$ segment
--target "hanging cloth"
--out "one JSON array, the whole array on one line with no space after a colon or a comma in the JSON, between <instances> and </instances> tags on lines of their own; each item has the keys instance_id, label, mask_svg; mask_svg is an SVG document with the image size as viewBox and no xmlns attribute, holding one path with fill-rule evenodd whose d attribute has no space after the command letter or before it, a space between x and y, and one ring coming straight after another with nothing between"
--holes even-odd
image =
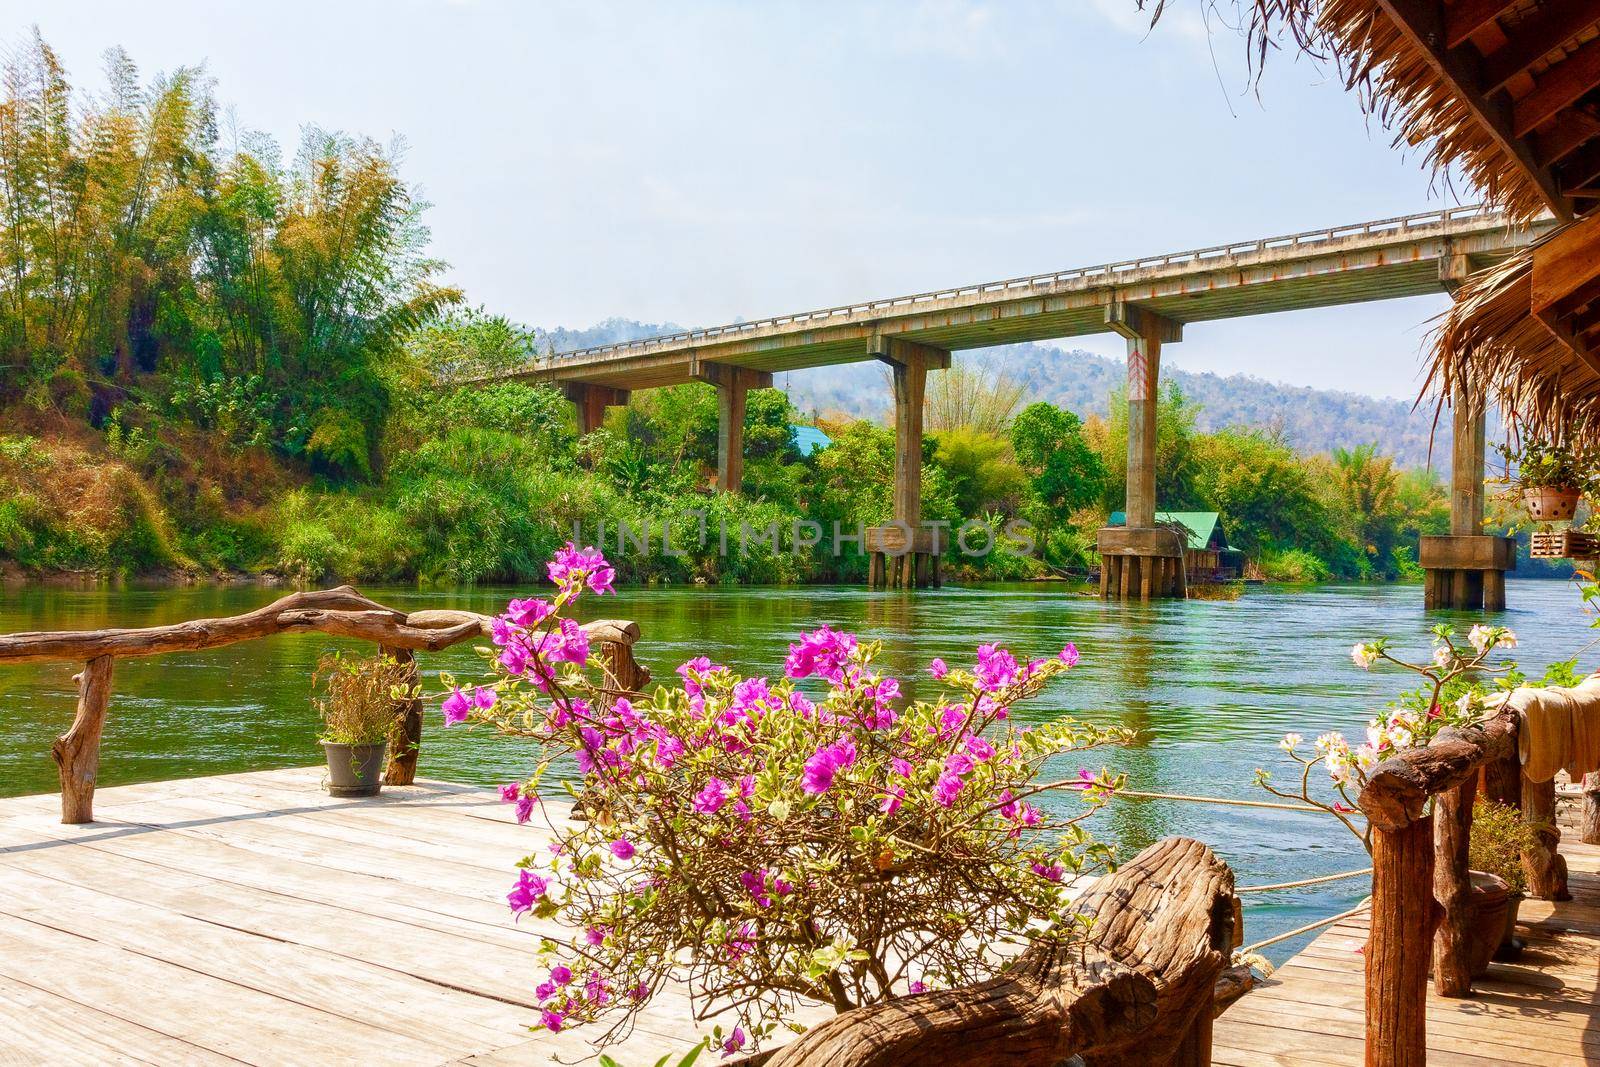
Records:
<instances>
[{"instance_id":1,"label":"hanging cloth","mask_svg":"<svg viewBox=\"0 0 1600 1067\"><path fill-rule=\"evenodd\" d=\"M1600 675L1591 675L1575 687L1519 688L1507 698L1506 703L1520 714L1518 749L1524 775L1529 781L1537 783L1548 781L1565 768L1574 779L1589 771L1600 769Z\"/></svg>"}]
</instances>

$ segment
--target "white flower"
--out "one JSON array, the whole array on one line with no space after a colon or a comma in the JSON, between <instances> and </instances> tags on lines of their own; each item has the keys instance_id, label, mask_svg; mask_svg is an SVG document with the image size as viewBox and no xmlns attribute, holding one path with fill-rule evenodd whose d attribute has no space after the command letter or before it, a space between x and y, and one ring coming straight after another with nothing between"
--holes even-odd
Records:
<instances>
[{"instance_id":1,"label":"white flower","mask_svg":"<svg viewBox=\"0 0 1600 1067\"><path fill-rule=\"evenodd\" d=\"M1387 744L1385 729L1380 720L1374 718L1370 722L1366 731L1368 746L1376 751L1382 749Z\"/></svg>"},{"instance_id":2,"label":"white flower","mask_svg":"<svg viewBox=\"0 0 1600 1067\"><path fill-rule=\"evenodd\" d=\"M1494 632L1492 628L1483 624L1475 624L1471 629L1468 636L1468 640L1472 647L1480 654L1484 652L1489 648Z\"/></svg>"},{"instance_id":3,"label":"white flower","mask_svg":"<svg viewBox=\"0 0 1600 1067\"><path fill-rule=\"evenodd\" d=\"M1367 643L1358 643L1352 647L1350 654L1353 664L1365 670L1370 670L1373 664L1378 658L1377 652Z\"/></svg>"},{"instance_id":4,"label":"white flower","mask_svg":"<svg viewBox=\"0 0 1600 1067\"><path fill-rule=\"evenodd\" d=\"M1296 746L1300 744L1303 740L1302 736L1296 733L1290 733L1285 735L1278 745L1285 752L1292 753Z\"/></svg>"},{"instance_id":5,"label":"white flower","mask_svg":"<svg viewBox=\"0 0 1600 1067\"><path fill-rule=\"evenodd\" d=\"M1365 770L1375 766L1378 761L1376 750L1369 746L1361 746L1353 751L1352 756L1354 764L1360 769Z\"/></svg>"},{"instance_id":6,"label":"white flower","mask_svg":"<svg viewBox=\"0 0 1600 1067\"><path fill-rule=\"evenodd\" d=\"M1432 658L1438 667L1448 669L1456 658L1454 652L1448 644L1440 644L1434 651Z\"/></svg>"},{"instance_id":7,"label":"white flower","mask_svg":"<svg viewBox=\"0 0 1600 1067\"><path fill-rule=\"evenodd\" d=\"M1504 648L1513 648L1517 647L1518 640L1516 634L1508 628L1503 631L1497 643L1497 647Z\"/></svg>"},{"instance_id":8,"label":"white flower","mask_svg":"<svg viewBox=\"0 0 1600 1067\"><path fill-rule=\"evenodd\" d=\"M1348 751L1348 746L1341 733L1335 732L1330 732L1319 736L1315 742L1315 747L1319 752L1328 753L1341 750Z\"/></svg>"},{"instance_id":9,"label":"white flower","mask_svg":"<svg viewBox=\"0 0 1600 1067\"><path fill-rule=\"evenodd\" d=\"M1396 749L1402 749L1411 747L1414 741L1414 736L1411 730L1401 727L1392 727L1387 737Z\"/></svg>"},{"instance_id":10,"label":"white flower","mask_svg":"<svg viewBox=\"0 0 1600 1067\"><path fill-rule=\"evenodd\" d=\"M1456 703L1456 707L1459 713L1464 716L1469 715L1473 710L1475 699L1475 694L1470 691L1463 694Z\"/></svg>"}]
</instances>

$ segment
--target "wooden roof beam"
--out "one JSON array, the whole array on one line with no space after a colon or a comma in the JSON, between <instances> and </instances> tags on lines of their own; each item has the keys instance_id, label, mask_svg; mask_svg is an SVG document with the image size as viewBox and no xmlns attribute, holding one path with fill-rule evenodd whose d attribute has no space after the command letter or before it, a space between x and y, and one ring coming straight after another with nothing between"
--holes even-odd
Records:
<instances>
[{"instance_id":1,"label":"wooden roof beam","mask_svg":"<svg viewBox=\"0 0 1600 1067\"><path fill-rule=\"evenodd\" d=\"M1449 38L1445 26L1446 14L1437 0L1378 0L1379 5L1412 45L1441 78L1453 86L1459 98L1510 160L1518 164L1534 183L1548 206L1558 219L1569 220L1574 216L1570 202L1563 196L1548 167L1542 166L1534 159L1529 145L1513 130L1514 114L1512 106L1501 94L1488 96L1481 91L1481 59L1473 49L1452 49L1441 46ZM1465 0L1451 9L1451 14L1462 12L1472 4ZM1479 26L1510 5L1501 3L1497 10L1480 21Z\"/></svg>"},{"instance_id":2,"label":"wooden roof beam","mask_svg":"<svg viewBox=\"0 0 1600 1067\"><path fill-rule=\"evenodd\" d=\"M1556 173L1563 190L1573 190L1591 185L1600 177L1600 139L1588 144L1562 164Z\"/></svg>"},{"instance_id":3,"label":"wooden roof beam","mask_svg":"<svg viewBox=\"0 0 1600 1067\"><path fill-rule=\"evenodd\" d=\"M1592 139L1600 136L1600 119L1587 111L1574 109L1558 122L1534 135L1534 156L1542 166L1551 166L1563 159Z\"/></svg>"},{"instance_id":4,"label":"wooden roof beam","mask_svg":"<svg viewBox=\"0 0 1600 1067\"><path fill-rule=\"evenodd\" d=\"M1549 69L1536 82L1534 88L1514 105L1513 135L1520 137L1554 118L1600 84L1600 38L1595 38Z\"/></svg>"},{"instance_id":5,"label":"wooden roof beam","mask_svg":"<svg viewBox=\"0 0 1600 1067\"><path fill-rule=\"evenodd\" d=\"M1504 87L1512 78L1525 71L1537 61L1600 20L1600 9L1590 0L1551 0L1545 6L1538 8L1532 16L1520 22L1509 32L1506 44L1486 57L1483 67L1484 75L1483 91L1489 93Z\"/></svg>"},{"instance_id":6,"label":"wooden roof beam","mask_svg":"<svg viewBox=\"0 0 1600 1067\"><path fill-rule=\"evenodd\" d=\"M1473 34L1516 4L1517 0L1459 0L1444 12L1444 38L1448 47L1455 48L1468 40Z\"/></svg>"}]
</instances>

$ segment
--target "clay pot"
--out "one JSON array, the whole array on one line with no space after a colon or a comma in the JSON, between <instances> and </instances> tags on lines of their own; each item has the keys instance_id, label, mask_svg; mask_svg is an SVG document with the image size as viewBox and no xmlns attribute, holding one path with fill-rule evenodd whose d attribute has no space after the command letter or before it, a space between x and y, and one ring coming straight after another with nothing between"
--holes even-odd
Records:
<instances>
[{"instance_id":1,"label":"clay pot","mask_svg":"<svg viewBox=\"0 0 1600 1067\"><path fill-rule=\"evenodd\" d=\"M335 797L364 797L376 795L382 787L387 741L355 745L323 741L329 774L328 794Z\"/></svg>"},{"instance_id":2,"label":"clay pot","mask_svg":"<svg viewBox=\"0 0 1600 1067\"><path fill-rule=\"evenodd\" d=\"M1516 924L1521 903L1525 899L1525 894L1514 892L1509 895L1505 925L1499 946L1493 954L1493 961L1510 962L1520 959L1524 946L1523 941L1516 937Z\"/></svg>"},{"instance_id":3,"label":"clay pot","mask_svg":"<svg viewBox=\"0 0 1600 1067\"><path fill-rule=\"evenodd\" d=\"M1536 521L1545 522L1570 520L1574 517L1582 490L1572 486L1541 486L1524 488L1522 492L1522 499L1531 518Z\"/></svg>"},{"instance_id":4,"label":"clay pot","mask_svg":"<svg viewBox=\"0 0 1600 1067\"><path fill-rule=\"evenodd\" d=\"M1472 907L1474 917L1467 932L1469 937L1468 960L1472 977L1477 978L1486 974L1492 958L1500 948L1507 933L1512 894L1506 882L1495 875L1476 870L1469 872L1472 884Z\"/></svg>"}]
</instances>

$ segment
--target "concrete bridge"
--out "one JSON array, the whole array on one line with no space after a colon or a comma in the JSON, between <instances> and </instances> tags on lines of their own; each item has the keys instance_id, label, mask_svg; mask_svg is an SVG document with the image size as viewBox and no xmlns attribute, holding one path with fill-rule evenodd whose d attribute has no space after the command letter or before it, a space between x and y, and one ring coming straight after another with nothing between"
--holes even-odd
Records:
<instances>
[{"instance_id":1,"label":"concrete bridge","mask_svg":"<svg viewBox=\"0 0 1600 1067\"><path fill-rule=\"evenodd\" d=\"M731 492L739 489L746 391L771 385L774 372L873 360L892 366L897 449L893 524L868 533L875 578L909 586L937 577L930 532L920 524L920 478L923 403L927 372L949 367L952 351L1107 332L1122 334L1127 344L1129 423L1127 527L1102 530L1103 592L1121 597L1177 595L1182 587L1181 547L1175 534L1155 527L1154 457L1156 400L1162 346L1181 341L1184 324L1448 291L1468 274L1525 247L1554 222L1514 227L1499 213L1476 205L778 316L556 354L506 377L557 382L577 407L582 432L598 427L607 406L626 403L630 391L702 380L717 387L720 399L718 486ZM1475 504L1465 501L1457 534L1478 534L1482 510L1482 403L1475 404L1476 418L1457 418L1458 434L1476 432ZM1458 462L1455 480L1459 494L1474 473Z\"/></svg>"}]
</instances>

